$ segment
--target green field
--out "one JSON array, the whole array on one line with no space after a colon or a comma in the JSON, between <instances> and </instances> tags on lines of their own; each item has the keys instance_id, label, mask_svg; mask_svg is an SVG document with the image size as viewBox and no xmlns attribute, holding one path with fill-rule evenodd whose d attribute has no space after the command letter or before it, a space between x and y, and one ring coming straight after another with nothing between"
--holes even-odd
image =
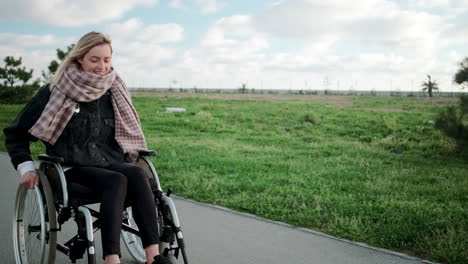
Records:
<instances>
[{"instance_id":1,"label":"green field","mask_svg":"<svg viewBox=\"0 0 468 264\"><path fill-rule=\"evenodd\" d=\"M164 186L173 187L177 195L200 201L224 206L263 217L325 232L332 235L445 263L468 263L468 155L458 152L454 143L433 128L432 120L442 107L457 102L452 100L385 97L220 95L214 96L153 93L154 94L135 93L134 102L142 121L144 131L150 148L158 151L160 157L154 159ZM2 127L12 120L21 107L0 105ZM183 113L166 113L165 107L184 107L188 111ZM35 145L34 153L42 151L40 145ZM2 134L0 150L5 150Z\"/></svg>"}]
</instances>

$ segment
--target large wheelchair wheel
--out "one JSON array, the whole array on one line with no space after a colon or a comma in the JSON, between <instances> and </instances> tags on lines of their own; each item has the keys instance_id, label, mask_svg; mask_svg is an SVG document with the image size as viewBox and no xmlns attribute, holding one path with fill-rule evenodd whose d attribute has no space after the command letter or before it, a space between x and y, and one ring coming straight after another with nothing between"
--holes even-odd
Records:
<instances>
[{"instance_id":1,"label":"large wheelchair wheel","mask_svg":"<svg viewBox=\"0 0 468 264\"><path fill-rule=\"evenodd\" d=\"M56 230L57 227L55 205L52 190L46 176L41 171L37 170L37 172L40 177L40 185L35 187L33 190L29 190L22 185L18 187L16 197L13 224L13 238L15 259L17 264L29 264L33 263L46 264L55 263L57 237Z\"/></svg>"},{"instance_id":2,"label":"large wheelchair wheel","mask_svg":"<svg viewBox=\"0 0 468 264\"><path fill-rule=\"evenodd\" d=\"M143 263L146 261L146 257L144 249L140 238L138 235L122 230L121 235L125 245L130 254L134 260ZM138 230L135 221L134 223L131 207L128 207L124 212L124 218L123 223L134 229Z\"/></svg>"}]
</instances>

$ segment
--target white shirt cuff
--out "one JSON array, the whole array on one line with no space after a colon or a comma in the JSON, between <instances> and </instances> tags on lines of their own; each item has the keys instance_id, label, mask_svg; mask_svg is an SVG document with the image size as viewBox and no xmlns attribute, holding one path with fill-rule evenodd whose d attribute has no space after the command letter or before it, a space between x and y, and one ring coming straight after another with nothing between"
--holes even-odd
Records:
<instances>
[{"instance_id":1,"label":"white shirt cuff","mask_svg":"<svg viewBox=\"0 0 468 264\"><path fill-rule=\"evenodd\" d=\"M28 172L30 171L34 171L35 169L33 161L26 161L19 164L17 169L20 174L23 175Z\"/></svg>"}]
</instances>

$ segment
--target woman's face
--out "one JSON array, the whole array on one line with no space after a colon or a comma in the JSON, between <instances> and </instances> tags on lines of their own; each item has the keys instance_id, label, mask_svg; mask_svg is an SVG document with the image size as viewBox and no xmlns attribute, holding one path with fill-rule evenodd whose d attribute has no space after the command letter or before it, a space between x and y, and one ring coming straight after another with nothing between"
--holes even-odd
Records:
<instances>
[{"instance_id":1,"label":"woman's face","mask_svg":"<svg viewBox=\"0 0 468 264\"><path fill-rule=\"evenodd\" d=\"M106 44L102 44L94 47L87 52L84 57L77 60L81 65L83 71L91 73L102 76L108 74L110 70L112 65L111 64L112 54L110 45Z\"/></svg>"}]
</instances>

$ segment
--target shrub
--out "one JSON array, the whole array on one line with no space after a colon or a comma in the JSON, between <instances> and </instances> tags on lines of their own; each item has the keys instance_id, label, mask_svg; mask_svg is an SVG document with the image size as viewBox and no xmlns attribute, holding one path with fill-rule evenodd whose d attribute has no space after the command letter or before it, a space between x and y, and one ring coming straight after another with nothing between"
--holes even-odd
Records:
<instances>
[{"instance_id":1,"label":"shrub","mask_svg":"<svg viewBox=\"0 0 468 264\"><path fill-rule=\"evenodd\" d=\"M316 119L313 115L313 114L308 113L301 116L300 121L302 123L309 123L313 125L316 125L318 123Z\"/></svg>"}]
</instances>

